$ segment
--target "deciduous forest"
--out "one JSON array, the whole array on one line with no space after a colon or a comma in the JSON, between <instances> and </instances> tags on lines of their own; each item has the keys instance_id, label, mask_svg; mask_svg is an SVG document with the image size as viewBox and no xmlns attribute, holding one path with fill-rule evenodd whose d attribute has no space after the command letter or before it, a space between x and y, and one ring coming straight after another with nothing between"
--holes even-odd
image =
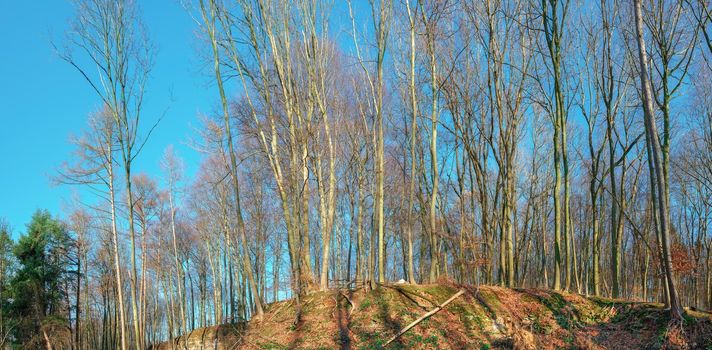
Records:
<instances>
[{"instance_id":1,"label":"deciduous forest","mask_svg":"<svg viewBox=\"0 0 712 350\"><path fill-rule=\"evenodd\" d=\"M142 349L203 327L262 319L270 303L290 299L295 307L291 316L299 323L304 298L319 291L376 288L399 281L405 285L444 283L542 289L599 297L661 303L672 321L684 325L686 310L712 310L712 4L707 0L483 0L193 0L180 3L194 20L195 48L215 102L213 110L195 116L197 128L188 141L203 157L195 177L185 175L183 158L169 146L160 160L162 173L150 174L135 165L154 130L171 121L170 112L159 118L142 111L150 75L159 62L141 15L141 2L126 0L76 0L72 28L50 44L102 107L85 117L85 127L70 138L75 152L50 176L53 183L78 189L83 196L67 215L38 210L26 227L0 226L0 349Z\"/></svg>"}]
</instances>

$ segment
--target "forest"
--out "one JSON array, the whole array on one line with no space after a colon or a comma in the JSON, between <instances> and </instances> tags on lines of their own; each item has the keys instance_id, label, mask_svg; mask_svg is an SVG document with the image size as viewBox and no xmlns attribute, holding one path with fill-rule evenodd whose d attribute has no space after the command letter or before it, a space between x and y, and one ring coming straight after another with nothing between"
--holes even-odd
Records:
<instances>
[{"instance_id":1,"label":"forest","mask_svg":"<svg viewBox=\"0 0 712 350\"><path fill-rule=\"evenodd\" d=\"M142 20L140 0L75 0L71 28L52 46L102 107L84 117L86 126L70 139L75 152L50 175L52 183L79 189L83 196L66 216L38 209L26 227L13 227L0 220L0 349L143 349L202 327L263 318L269 303L293 299L299 320L301 300L312 293L336 289L377 288L385 283L491 285L512 288L538 288L592 296L663 303L672 320L682 322L688 309L712 310L712 6L707 0L186 0L180 3L194 20L195 48L216 103L209 113L194 116L198 127L188 141L203 157L195 177L187 177L182 157L170 147L165 150L159 174L150 174L135 165L154 130L171 121L170 112L159 120L143 111L150 76L157 65L154 46Z\"/></svg>"}]
</instances>

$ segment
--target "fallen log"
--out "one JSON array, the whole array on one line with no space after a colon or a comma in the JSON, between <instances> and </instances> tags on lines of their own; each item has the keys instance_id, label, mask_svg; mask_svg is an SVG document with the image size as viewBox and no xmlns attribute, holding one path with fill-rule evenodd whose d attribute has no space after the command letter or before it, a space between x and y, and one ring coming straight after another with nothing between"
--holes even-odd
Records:
<instances>
[{"instance_id":1,"label":"fallen log","mask_svg":"<svg viewBox=\"0 0 712 350\"><path fill-rule=\"evenodd\" d=\"M446 306L460 296L466 292L463 290L461 290L455 294L447 300L422 316L411 323L401 330L389 340L384 344L384 347L388 345L399 337L418 324L429 317L443 309Z\"/></svg>"}]
</instances>

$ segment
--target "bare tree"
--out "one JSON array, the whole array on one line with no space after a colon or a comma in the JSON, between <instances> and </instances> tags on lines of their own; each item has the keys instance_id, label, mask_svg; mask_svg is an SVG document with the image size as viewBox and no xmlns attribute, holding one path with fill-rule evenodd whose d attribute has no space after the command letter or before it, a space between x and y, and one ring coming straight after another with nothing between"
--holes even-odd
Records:
<instances>
[{"instance_id":1,"label":"bare tree","mask_svg":"<svg viewBox=\"0 0 712 350\"><path fill-rule=\"evenodd\" d=\"M375 116L373 124L375 159L374 216L374 220L378 237L378 282L385 283L385 228L384 205L384 150L383 113L384 61L389 37L393 6L392 1L388 0L370 0L371 14L375 40L376 51L374 59L375 65L372 73L366 65L366 61L362 57L358 42L355 21L350 0L349 7L352 22L353 38L359 63L364 73L371 92L371 107ZM375 271L370 272L375 278ZM371 76L375 73L375 77Z\"/></svg>"},{"instance_id":2,"label":"bare tree","mask_svg":"<svg viewBox=\"0 0 712 350\"><path fill-rule=\"evenodd\" d=\"M221 9L215 1L211 0L206 3L200 0L200 10L205 32L208 36L212 50L214 73L220 96L223 116L225 137L227 141L227 152L229 156L229 164L232 180L233 194L235 202L235 212L237 219L238 229L243 249L242 260L243 269L247 275L253 301L256 307L256 317L261 318L264 312L257 288L252 265L249 259L248 248L245 230L245 225L241 205L239 182L237 171L237 159L234 148L230 122L230 115L228 101L223 84L218 37L218 29L217 24Z\"/></svg>"},{"instance_id":3,"label":"bare tree","mask_svg":"<svg viewBox=\"0 0 712 350\"><path fill-rule=\"evenodd\" d=\"M554 186L553 195L554 209L554 290L561 290L561 271L563 267L565 276L563 289L568 289L570 284L571 270L569 248L570 225L569 202L569 177L566 133L568 116L568 108L565 89L565 79L562 68L562 53L564 49L564 32L570 4L568 0L542 1L538 15L542 22L541 27L545 41L543 50L544 58L547 62L547 76L551 79L550 86L544 86L544 82L540 76L535 79L545 94L549 94L546 90L550 90L551 97L547 97L544 103L540 103L550 115L554 131L553 135ZM561 189L562 175L564 184L563 219L561 215L562 207L560 195Z\"/></svg>"},{"instance_id":4,"label":"bare tree","mask_svg":"<svg viewBox=\"0 0 712 350\"><path fill-rule=\"evenodd\" d=\"M116 125L114 130L123 169L126 191L127 215L130 238L131 268L129 272L135 347L139 348L143 347L138 316L137 289L137 261L134 218L134 201L131 183L131 167L143 144L138 136L145 87L152 65L153 50L145 35L135 4L128 1L89 0L76 2L77 17L69 36L68 48L61 54L62 58L73 66L85 79L100 99ZM80 59L73 55L73 50L78 51L85 59Z\"/></svg>"},{"instance_id":5,"label":"bare tree","mask_svg":"<svg viewBox=\"0 0 712 350\"><path fill-rule=\"evenodd\" d=\"M634 7L637 44L639 56L641 86L645 123L645 131L647 143L648 157L652 163L650 178L650 184L653 195L653 200L657 203L656 210L657 218L656 222L659 226L661 237L660 243L662 248L662 259L666 278L671 316L679 323L682 319L683 311L679 301L672 270L672 264L670 252L670 234L668 202L665 193L667 187L665 183L667 179L664 172L662 152L654 116L652 91L648 75L648 61L643 32L643 20L640 0L634 0Z\"/></svg>"},{"instance_id":6,"label":"bare tree","mask_svg":"<svg viewBox=\"0 0 712 350\"><path fill-rule=\"evenodd\" d=\"M75 138L73 142L77 145L76 160L72 163L67 163L60 169L57 181L67 184L88 186L94 190L99 196L107 201L109 207L113 265L116 286L122 286L122 268L120 248L117 226L117 208L115 180L115 165L116 141L115 136L116 126L109 110L104 109L91 115L89 119L89 129L84 136ZM126 349L126 328L127 322L124 312L124 303L123 288L117 287L120 341L121 348ZM101 211L106 214L106 209Z\"/></svg>"}]
</instances>

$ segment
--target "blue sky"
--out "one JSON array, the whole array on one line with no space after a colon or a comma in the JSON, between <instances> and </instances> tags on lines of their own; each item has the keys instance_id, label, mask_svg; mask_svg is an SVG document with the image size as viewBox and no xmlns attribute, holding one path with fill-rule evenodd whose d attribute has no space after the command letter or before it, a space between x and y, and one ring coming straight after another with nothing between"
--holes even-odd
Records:
<instances>
[{"instance_id":1,"label":"blue sky","mask_svg":"<svg viewBox=\"0 0 712 350\"><path fill-rule=\"evenodd\" d=\"M61 43L74 10L70 1L57 0L4 2L0 7L0 144L0 217L5 218L13 228L14 237L24 232L26 223L37 208L44 208L59 216L76 189L69 186L53 186L50 180L63 161L69 160L73 149L69 141L70 135L78 135L84 130L88 114L99 107L98 99L87 84L75 70L55 54L51 44L52 40ZM202 65L199 55L200 44L194 35L195 23L176 0L140 1L141 14L151 39L158 49L152 76L147 86L143 118L148 125L168 110L136 162L135 171L160 175L159 161L166 147L172 144L179 155L184 158L188 177L194 173L201 156L186 143L199 125L198 114L211 112L216 101L215 87Z\"/></svg>"},{"instance_id":2,"label":"blue sky","mask_svg":"<svg viewBox=\"0 0 712 350\"><path fill-rule=\"evenodd\" d=\"M88 115L101 107L98 98L78 72L55 53L52 42L62 46L67 28L75 13L71 0L27 0L1 3L0 8L0 129L0 217L10 222L15 237L25 232L25 226L36 209L46 209L55 215L63 216L68 202L80 190L77 186L53 185L51 179L63 162L71 160L73 148L70 142L71 135L80 135L85 128ZM138 1L141 18L147 29L149 37L158 50L145 97L142 119L144 133L164 112L163 119L153 133L132 169L134 173L143 172L160 177L160 160L167 146L172 145L185 164L186 179L190 180L199 166L201 155L190 147L189 142L200 124L199 115L212 113L218 102L216 89L199 51L206 49L195 36L196 24L179 0ZM352 44L346 3L336 2L330 31L347 51ZM362 17L371 13L365 2L354 2L359 31L368 31L370 23Z\"/></svg>"}]
</instances>

